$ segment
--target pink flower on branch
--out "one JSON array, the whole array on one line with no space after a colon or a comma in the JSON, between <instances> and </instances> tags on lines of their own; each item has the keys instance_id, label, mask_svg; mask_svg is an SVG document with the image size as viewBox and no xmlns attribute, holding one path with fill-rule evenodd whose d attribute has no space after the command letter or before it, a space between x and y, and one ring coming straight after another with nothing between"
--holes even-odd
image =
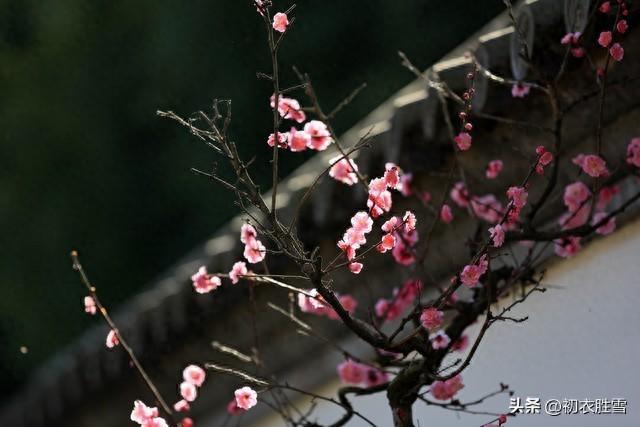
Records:
<instances>
[{"instance_id":1,"label":"pink flower on branch","mask_svg":"<svg viewBox=\"0 0 640 427\"><path fill-rule=\"evenodd\" d=\"M360 363L354 361L349 359L344 362L340 363L337 368L338 374L340 378L343 383L348 384L357 385L364 382L366 375L367 367Z\"/></svg>"},{"instance_id":2,"label":"pink flower on branch","mask_svg":"<svg viewBox=\"0 0 640 427\"><path fill-rule=\"evenodd\" d=\"M247 410L251 408L257 404L257 394L254 390L247 386L237 389L234 393L235 397L237 406L242 409Z\"/></svg>"},{"instance_id":3,"label":"pink flower on branch","mask_svg":"<svg viewBox=\"0 0 640 427\"><path fill-rule=\"evenodd\" d=\"M311 136L307 132L303 131L298 131L293 126L287 134L287 141L289 149L293 152L297 152L306 150L311 140Z\"/></svg>"},{"instance_id":4,"label":"pink flower on branch","mask_svg":"<svg viewBox=\"0 0 640 427\"><path fill-rule=\"evenodd\" d=\"M497 224L493 227L489 228L488 232L489 231L493 246L496 247L500 247L503 245L505 237L505 233L504 229L501 224Z\"/></svg>"},{"instance_id":5,"label":"pink flower on branch","mask_svg":"<svg viewBox=\"0 0 640 427\"><path fill-rule=\"evenodd\" d=\"M209 275L205 266L201 266L195 274L191 276L192 283L194 288L196 292L202 294L207 293L221 286L221 281L219 277L215 276Z\"/></svg>"},{"instance_id":6,"label":"pink flower on branch","mask_svg":"<svg viewBox=\"0 0 640 427\"><path fill-rule=\"evenodd\" d=\"M616 227L616 222L615 217L611 217L605 222L596 229L596 233L603 235L607 235L615 231ZM598 212L594 214L591 224L595 226L607 218L608 214L604 212Z\"/></svg>"},{"instance_id":7,"label":"pink flower on branch","mask_svg":"<svg viewBox=\"0 0 640 427\"><path fill-rule=\"evenodd\" d=\"M481 276L485 274L488 267L488 263L486 259L486 255L483 255L476 264L470 264L465 266L460 274L460 279L463 285L471 288L476 286L479 282Z\"/></svg>"},{"instance_id":8,"label":"pink flower on branch","mask_svg":"<svg viewBox=\"0 0 640 427\"><path fill-rule=\"evenodd\" d=\"M448 335L443 331L441 330L429 336L430 341L433 349L438 350L447 348L451 341Z\"/></svg>"},{"instance_id":9,"label":"pink flower on branch","mask_svg":"<svg viewBox=\"0 0 640 427\"><path fill-rule=\"evenodd\" d=\"M437 329L441 327L444 319L444 313L441 311L433 307L430 307L422 311L420 319L422 326L429 330L433 330Z\"/></svg>"},{"instance_id":10,"label":"pink flower on branch","mask_svg":"<svg viewBox=\"0 0 640 427\"><path fill-rule=\"evenodd\" d=\"M245 263L241 261L234 263L232 269L229 273L229 277L233 284L234 284L238 283L241 277L241 276L245 276L248 274L248 270Z\"/></svg>"},{"instance_id":11,"label":"pink flower on branch","mask_svg":"<svg viewBox=\"0 0 640 427\"><path fill-rule=\"evenodd\" d=\"M106 339L106 346L109 348L113 348L119 345L120 343L118 336L115 330L111 329L108 333Z\"/></svg>"},{"instance_id":12,"label":"pink flower on branch","mask_svg":"<svg viewBox=\"0 0 640 427\"><path fill-rule=\"evenodd\" d=\"M329 171L329 176L345 184L350 186L358 182L358 178L357 174L358 168L356 164L353 160L344 158L340 155L329 160L330 165L333 165Z\"/></svg>"},{"instance_id":13,"label":"pink flower on branch","mask_svg":"<svg viewBox=\"0 0 640 427\"><path fill-rule=\"evenodd\" d=\"M615 61L620 62L623 60L624 54L624 49L619 43L615 43L610 47L609 52L611 56Z\"/></svg>"},{"instance_id":14,"label":"pink flower on branch","mask_svg":"<svg viewBox=\"0 0 640 427\"><path fill-rule=\"evenodd\" d=\"M183 398L185 400L188 402L193 402L197 397L197 390L195 385L189 382L185 381L180 384L179 388L180 394Z\"/></svg>"},{"instance_id":15,"label":"pink flower on branch","mask_svg":"<svg viewBox=\"0 0 640 427\"><path fill-rule=\"evenodd\" d=\"M467 132L460 132L454 139L459 150L464 151L470 149L472 142L472 136Z\"/></svg>"},{"instance_id":16,"label":"pink flower on branch","mask_svg":"<svg viewBox=\"0 0 640 427\"><path fill-rule=\"evenodd\" d=\"M90 296L85 296L83 302L84 302L85 312L92 315L95 315L97 310L96 303L95 305L95 300Z\"/></svg>"},{"instance_id":17,"label":"pink flower on branch","mask_svg":"<svg viewBox=\"0 0 640 427\"><path fill-rule=\"evenodd\" d=\"M453 398L464 386L462 379L460 375L457 375L445 381L435 381L431 384L430 391L433 397L438 400L448 400Z\"/></svg>"},{"instance_id":18,"label":"pink flower on branch","mask_svg":"<svg viewBox=\"0 0 640 427\"><path fill-rule=\"evenodd\" d=\"M591 193L587 186L583 183L579 181L566 185L563 198L564 203L567 207L570 212L575 212L582 207L589 197L590 197Z\"/></svg>"},{"instance_id":19,"label":"pink flower on branch","mask_svg":"<svg viewBox=\"0 0 640 427\"><path fill-rule=\"evenodd\" d=\"M293 120L298 123L302 123L306 120L306 116L300 104L296 99L285 97L281 95L278 98L278 109L279 115L283 118ZM270 96L270 102L271 108L275 108L275 95Z\"/></svg>"},{"instance_id":20,"label":"pink flower on branch","mask_svg":"<svg viewBox=\"0 0 640 427\"><path fill-rule=\"evenodd\" d=\"M279 12L274 15L273 20L273 24L272 22L273 29L281 33L285 32L289 23L289 22L288 18L286 14L281 12Z\"/></svg>"},{"instance_id":21,"label":"pink flower on branch","mask_svg":"<svg viewBox=\"0 0 640 427\"><path fill-rule=\"evenodd\" d=\"M604 31L600 33L598 40L598 44L603 47L608 47L612 41L613 37L612 38L612 33L609 31Z\"/></svg>"},{"instance_id":22,"label":"pink flower on branch","mask_svg":"<svg viewBox=\"0 0 640 427\"><path fill-rule=\"evenodd\" d=\"M527 96L530 92L530 86L519 83L517 83L513 85L511 90L511 94L513 98L523 98Z\"/></svg>"},{"instance_id":23,"label":"pink flower on branch","mask_svg":"<svg viewBox=\"0 0 640 427\"><path fill-rule=\"evenodd\" d=\"M488 163L485 173L487 179L494 179L498 177L503 168L503 162L500 160L493 160Z\"/></svg>"},{"instance_id":24,"label":"pink flower on branch","mask_svg":"<svg viewBox=\"0 0 640 427\"><path fill-rule=\"evenodd\" d=\"M205 370L196 365L188 365L183 371L183 377L184 381L194 385L194 386L199 387L204 383L206 376Z\"/></svg>"},{"instance_id":25,"label":"pink flower on branch","mask_svg":"<svg viewBox=\"0 0 640 427\"><path fill-rule=\"evenodd\" d=\"M311 120L305 124L304 131L310 136L310 140L308 144L308 148L319 151L325 150L333 141L330 133L327 127L323 122L316 120Z\"/></svg>"},{"instance_id":26,"label":"pink flower on branch","mask_svg":"<svg viewBox=\"0 0 640 427\"><path fill-rule=\"evenodd\" d=\"M450 206L446 204L443 204L443 205L440 212L440 217L441 221L447 224L451 223L453 220L453 214Z\"/></svg>"},{"instance_id":27,"label":"pink flower on branch","mask_svg":"<svg viewBox=\"0 0 640 427\"><path fill-rule=\"evenodd\" d=\"M631 140L627 147L627 157L626 159L627 163L640 168L640 137L636 137Z\"/></svg>"}]
</instances>

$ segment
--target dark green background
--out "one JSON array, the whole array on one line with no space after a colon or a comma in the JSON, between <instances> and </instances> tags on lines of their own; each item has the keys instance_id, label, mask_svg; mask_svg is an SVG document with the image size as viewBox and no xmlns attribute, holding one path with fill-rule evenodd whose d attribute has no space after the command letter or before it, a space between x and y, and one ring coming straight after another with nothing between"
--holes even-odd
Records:
<instances>
[{"instance_id":1,"label":"dark green background","mask_svg":"<svg viewBox=\"0 0 640 427\"><path fill-rule=\"evenodd\" d=\"M233 99L233 135L244 155L257 154L255 174L266 190L270 182L266 136L270 133L269 82L256 80L255 71L270 72L262 23L249 0L1 0L0 5L0 227L3 236L0 252L0 395L5 396L43 360L69 342L92 322L82 312L83 291L67 260L70 249L78 248L106 303L113 308L147 284L185 252L201 243L235 213L228 193L189 172L190 167L210 168L216 157L175 124L155 116L156 109L171 109L184 114L208 107L214 97ZM334 123L339 132L345 129L412 79L400 65L396 52L401 49L423 68L458 44L501 10L501 0L366 0L300 0L295 11L296 24L284 43L282 54L283 85L296 83L290 68L293 64L310 73L323 103L328 109L364 81L369 87ZM285 154L283 174L307 158L303 154ZM276 1L277 9L284 10L291 4ZM18 351L24 344L30 350L25 356Z\"/></svg>"}]
</instances>

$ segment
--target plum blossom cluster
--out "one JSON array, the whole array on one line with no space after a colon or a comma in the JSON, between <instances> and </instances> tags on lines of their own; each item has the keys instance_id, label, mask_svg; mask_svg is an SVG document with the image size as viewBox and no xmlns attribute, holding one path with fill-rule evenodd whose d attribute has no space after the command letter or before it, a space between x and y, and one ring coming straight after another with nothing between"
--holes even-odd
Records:
<instances>
[{"instance_id":1,"label":"plum blossom cluster","mask_svg":"<svg viewBox=\"0 0 640 427\"><path fill-rule=\"evenodd\" d=\"M381 226L381 230L385 233L380 242L376 247L377 252L384 253L390 250L396 262L402 265L409 265L415 262L415 250L412 248L418 243L418 234L416 230L416 220L415 216L411 211L406 211L402 219L396 216L392 217Z\"/></svg>"},{"instance_id":2,"label":"plum blossom cluster","mask_svg":"<svg viewBox=\"0 0 640 427\"><path fill-rule=\"evenodd\" d=\"M337 245L346 255L350 271L357 275L362 270L363 264L356 260L356 251L362 247L367 242L366 235L372 231L373 225L373 220L391 209L392 203L391 189L398 190L401 185L400 170L394 163L387 163L383 177L375 178L370 181L368 198L367 202L368 212L362 211L356 213L351 219L351 226L345 232ZM393 217L385 222L381 227L384 234L376 248L379 252L384 253L391 250L394 257L399 263L407 265L413 262L413 256L408 249L416 244L418 237L415 229L417 220L412 212L407 211L402 219Z\"/></svg>"},{"instance_id":3,"label":"plum blossom cluster","mask_svg":"<svg viewBox=\"0 0 640 427\"><path fill-rule=\"evenodd\" d=\"M462 379L460 375L457 375L445 381L435 381L431 384L430 391L431 395L438 400L449 400L453 398L464 386Z\"/></svg>"},{"instance_id":4,"label":"plum blossom cluster","mask_svg":"<svg viewBox=\"0 0 640 427\"><path fill-rule=\"evenodd\" d=\"M253 226L249 224L244 224L241 228L240 240L245 246L243 254L247 261L252 264L258 263L264 259L266 254L266 249L260 240L257 239L257 232Z\"/></svg>"},{"instance_id":5,"label":"plum blossom cluster","mask_svg":"<svg viewBox=\"0 0 640 427\"><path fill-rule=\"evenodd\" d=\"M337 370L339 376L342 382L346 384L359 385L367 387L371 387L387 383L389 380L389 375L385 372L377 368L370 366L348 359L338 365Z\"/></svg>"},{"instance_id":6,"label":"plum blossom cluster","mask_svg":"<svg viewBox=\"0 0 640 427\"><path fill-rule=\"evenodd\" d=\"M135 422L142 427L169 427L169 426L165 419L161 417L159 417L159 413L157 407L149 407L139 400L134 401L134 406L130 416L131 421Z\"/></svg>"},{"instance_id":7,"label":"plum blossom cluster","mask_svg":"<svg viewBox=\"0 0 640 427\"><path fill-rule=\"evenodd\" d=\"M623 60L625 51L621 43L621 39L628 30L629 26L626 18L629 13L627 2L623 0L617 2L617 10L615 13L615 21L612 29L600 32L597 39L597 44L602 48L607 49L608 53L613 60L620 62ZM561 44L568 46L573 57L577 58L581 58L585 56L587 52L582 43L582 32L571 32L564 35L561 40ZM603 1L598 8L599 12L607 15L612 13L613 7L611 1ZM604 70L598 68L598 74L603 74Z\"/></svg>"},{"instance_id":8,"label":"plum blossom cluster","mask_svg":"<svg viewBox=\"0 0 640 427\"><path fill-rule=\"evenodd\" d=\"M465 266L460 274L460 279L463 285L472 288L476 286L479 282L481 278L486 272L488 268L488 262L485 254L480 257L476 263L469 264Z\"/></svg>"},{"instance_id":9,"label":"plum blossom cluster","mask_svg":"<svg viewBox=\"0 0 640 427\"><path fill-rule=\"evenodd\" d=\"M613 28L608 31L603 31L599 34L597 42L602 48L608 49L608 53L614 60L619 62L623 60L624 56L624 49L621 43L621 39L628 30L629 26L626 18L629 13L627 2L622 0L617 1L618 9L616 13L616 19ZM604 1L600 5L598 10L602 13L609 15L612 11L612 6L610 1Z\"/></svg>"},{"instance_id":10,"label":"plum blossom cluster","mask_svg":"<svg viewBox=\"0 0 640 427\"><path fill-rule=\"evenodd\" d=\"M197 397L197 389L202 386L206 378L206 373L202 368L196 365L190 365L185 367L182 374L183 380L179 387L179 391L182 399L174 404L174 409L179 412L184 412L189 411L191 402L195 401Z\"/></svg>"},{"instance_id":11,"label":"plum blossom cluster","mask_svg":"<svg viewBox=\"0 0 640 427\"><path fill-rule=\"evenodd\" d=\"M421 281L416 279L410 279L403 284L400 289L396 288L393 289L393 294L391 299L379 299L375 305L375 312L377 317L386 321L391 321L397 319L407 308L411 306L420 295L422 291L423 286Z\"/></svg>"},{"instance_id":12,"label":"plum blossom cluster","mask_svg":"<svg viewBox=\"0 0 640 427\"><path fill-rule=\"evenodd\" d=\"M291 127L289 132L278 132L278 147L291 150L293 152L298 152L310 149L318 151L322 151L328 148L333 141L331 134L326 124L318 120L311 120L304 124L303 129L298 129ZM303 123L307 119L306 115L299 102L295 99L282 96L279 96L277 109L279 114L282 118L294 121L298 123ZM272 147L275 145L275 136L272 132L267 141L268 145ZM275 109L275 94L270 97L270 106Z\"/></svg>"}]
</instances>

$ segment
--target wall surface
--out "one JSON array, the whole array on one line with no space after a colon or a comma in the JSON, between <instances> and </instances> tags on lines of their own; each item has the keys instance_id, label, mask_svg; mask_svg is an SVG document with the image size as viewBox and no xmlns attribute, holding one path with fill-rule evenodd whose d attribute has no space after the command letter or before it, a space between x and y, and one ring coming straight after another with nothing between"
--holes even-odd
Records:
<instances>
[{"instance_id":1,"label":"wall surface","mask_svg":"<svg viewBox=\"0 0 640 427\"><path fill-rule=\"evenodd\" d=\"M640 221L636 220L607 237L592 243L572 259L557 262L550 266L545 277L546 294L535 293L524 303L511 312L514 317L530 316L528 320L522 324L498 323L489 329L471 364L462 374L465 387L458 396L462 402L471 401L499 388L500 381L514 389L514 397L539 397L543 403L549 399L627 399L627 415L563 415L552 417L544 414L524 415L509 419L508 426L528 427L621 426L637 426L640 422L640 378L638 374L638 357L640 353L640 241ZM488 416L464 414L416 404L415 417L419 426L480 426L492 419ZM355 408L379 425L391 425L390 414L383 394L354 400ZM494 397L475 409L494 412L508 412L509 397L503 394ZM327 421L337 419L341 413L340 407L320 404L319 419ZM331 382L317 392L326 396L332 395L340 384ZM275 417L259 425L264 427L282 425ZM349 426L366 425L363 421L354 419ZM469 331L471 338L477 333L477 327Z\"/></svg>"}]
</instances>

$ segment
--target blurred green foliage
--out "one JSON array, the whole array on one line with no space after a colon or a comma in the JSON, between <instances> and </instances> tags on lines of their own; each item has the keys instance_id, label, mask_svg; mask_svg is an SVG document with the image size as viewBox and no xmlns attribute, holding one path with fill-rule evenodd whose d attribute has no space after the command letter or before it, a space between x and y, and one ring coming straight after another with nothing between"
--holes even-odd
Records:
<instances>
[{"instance_id":1,"label":"blurred green foliage","mask_svg":"<svg viewBox=\"0 0 640 427\"><path fill-rule=\"evenodd\" d=\"M191 166L210 169L217 157L175 124L155 116L156 109L170 109L183 114L209 107L214 97L233 99L233 136L246 156L257 154L254 173L265 189L269 186L269 154L265 142L270 126L269 83L256 79L256 71L270 72L263 26L249 0L67 0L60 2L34 0L0 0L0 160L0 220L4 238L0 250L0 396L25 380L32 369L94 322L84 315L81 302L84 294L67 256L71 248L78 248L90 274L99 287L104 301L113 308L151 281L183 254L204 240L235 213L230 194L188 171ZM363 81L369 86L336 121L336 129L343 131L413 78L400 64L396 51L403 50L423 68L446 53L501 10L499 0L429 0L301 0L295 11L296 22L282 49L283 86L296 84L291 65L310 73L323 104L329 109ZM284 154L283 176L306 158L303 154ZM283 10L290 4L276 1L277 8ZM26 346L30 352L21 355L19 346Z\"/></svg>"}]
</instances>

